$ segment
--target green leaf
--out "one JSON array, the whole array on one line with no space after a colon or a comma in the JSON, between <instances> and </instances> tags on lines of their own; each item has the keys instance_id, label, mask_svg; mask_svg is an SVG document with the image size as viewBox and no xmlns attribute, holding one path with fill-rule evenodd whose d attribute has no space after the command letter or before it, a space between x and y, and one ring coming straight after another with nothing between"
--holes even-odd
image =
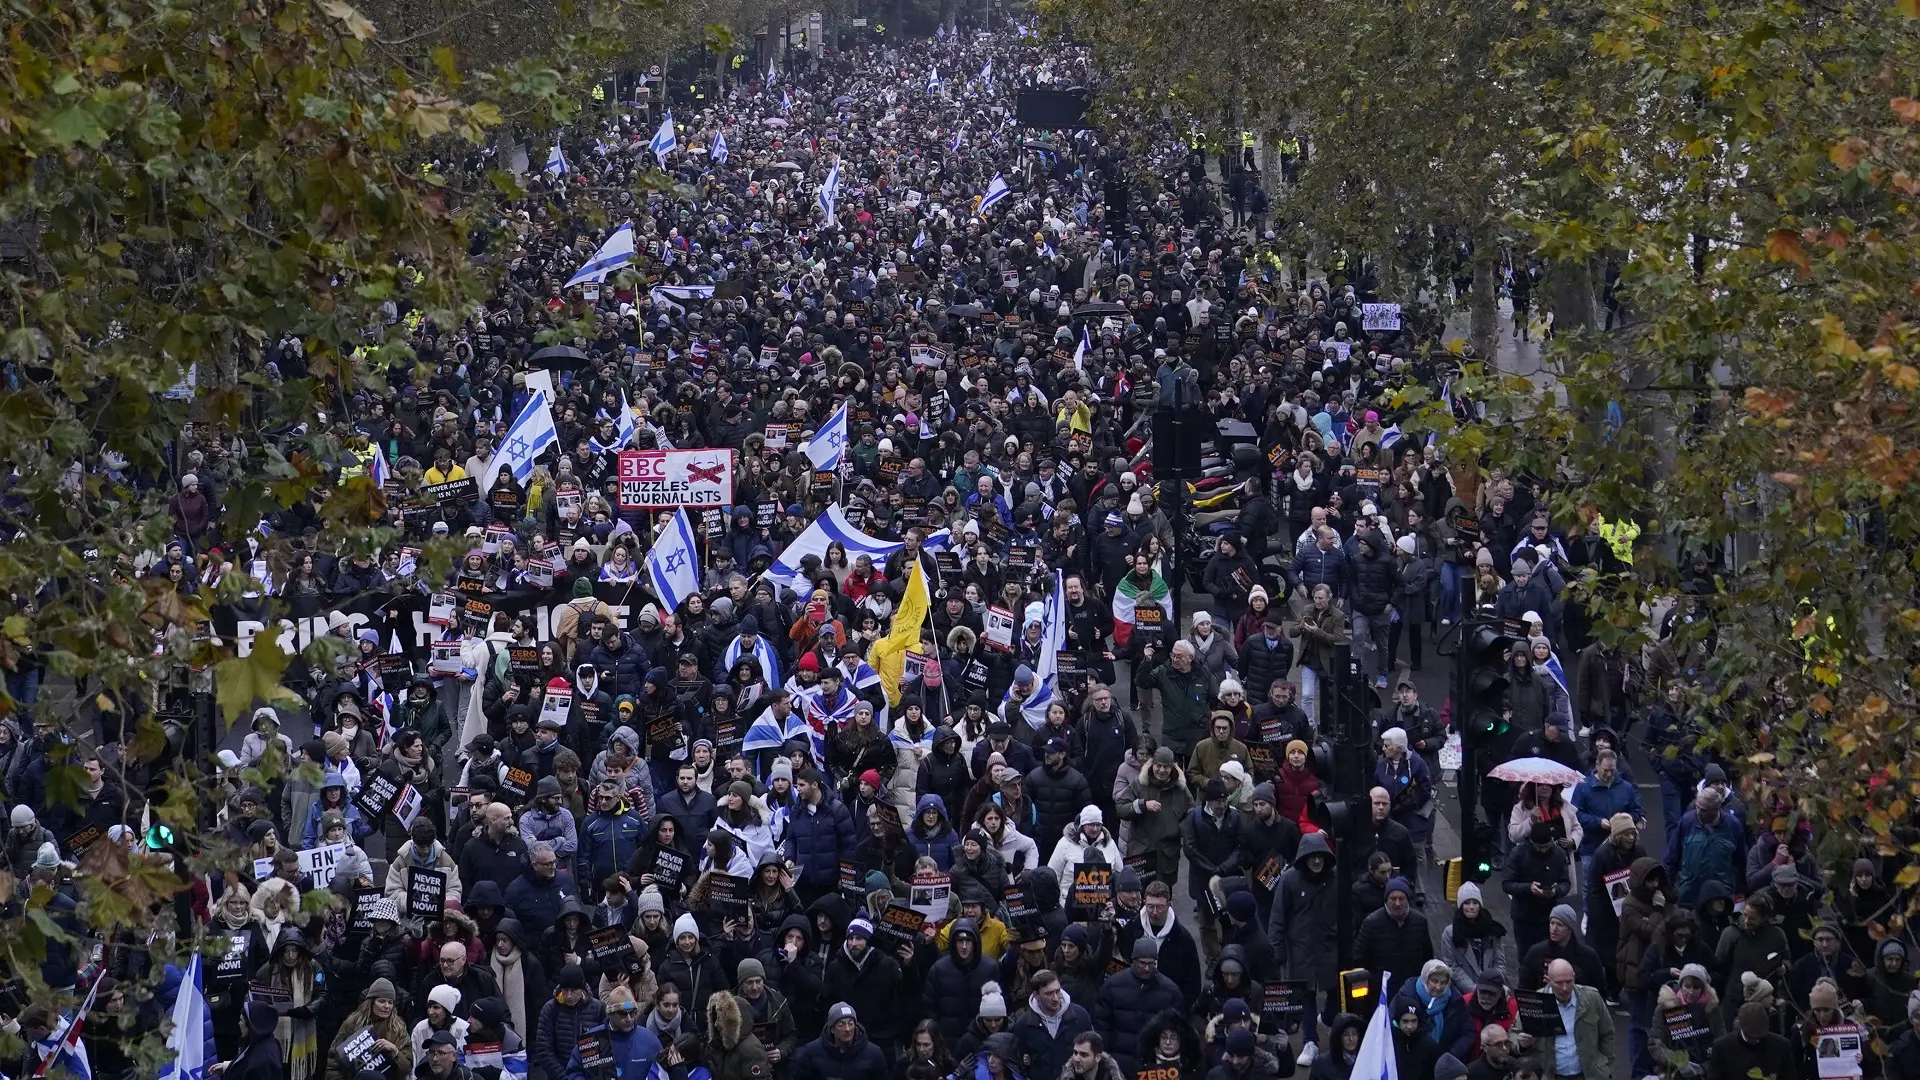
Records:
<instances>
[{"instance_id":1,"label":"green leaf","mask_svg":"<svg viewBox=\"0 0 1920 1080\"><path fill-rule=\"evenodd\" d=\"M236 721L254 707L254 701L299 704L299 698L279 683L289 659L269 633L263 632L255 636L254 647L248 656L222 661L215 668L216 697L223 714L229 722Z\"/></svg>"},{"instance_id":2,"label":"green leaf","mask_svg":"<svg viewBox=\"0 0 1920 1080\"><path fill-rule=\"evenodd\" d=\"M107 133L92 113L77 105L60 111L47 119L41 126L48 140L61 149L69 149L80 142L92 147L98 147L107 139Z\"/></svg>"}]
</instances>

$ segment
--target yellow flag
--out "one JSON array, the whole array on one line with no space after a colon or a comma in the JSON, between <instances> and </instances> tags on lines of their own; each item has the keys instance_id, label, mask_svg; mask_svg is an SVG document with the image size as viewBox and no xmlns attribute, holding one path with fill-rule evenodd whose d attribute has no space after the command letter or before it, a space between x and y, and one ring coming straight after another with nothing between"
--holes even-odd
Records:
<instances>
[{"instance_id":1,"label":"yellow flag","mask_svg":"<svg viewBox=\"0 0 1920 1080\"><path fill-rule=\"evenodd\" d=\"M919 644L921 627L930 612L930 598L920 559L914 558L912 563L904 595L894 614L892 627L887 636L876 641L869 651L868 663L878 675L890 707L897 707L902 697L900 686L904 673L907 652Z\"/></svg>"}]
</instances>

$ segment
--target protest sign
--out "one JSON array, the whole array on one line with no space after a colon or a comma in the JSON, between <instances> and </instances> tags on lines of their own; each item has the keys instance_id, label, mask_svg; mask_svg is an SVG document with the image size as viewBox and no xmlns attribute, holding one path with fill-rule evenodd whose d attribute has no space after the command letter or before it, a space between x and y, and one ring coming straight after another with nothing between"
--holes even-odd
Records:
<instances>
[{"instance_id":1,"label":"protest sign","mask_svg":"<svg viewBox=\"0 0 1920 1080\"><path fill-rule=\"evenodd\" d=\"M446 895L446 875L444 871L414 867L408 871L407 904L407 915L431 921L438 921L444 916Z\"/></svg>"},{"instance_id":2,"label":"protest sign","mask_svg":"<svg viewBox=\"0 0 1920 1080\"><path fill-rule=\"evenodd\" d=\"M911 884L909 906L922 914L931 922L940 923L947 920L951 903L951 880L948 874L917 875Z\"/></svg>"},{"instance_id":3,"label":"protest sign","mask_svg":"<svg viewBox=\"0 0 1920 1080\"><path fill-rule=\"evenodd\" d=\"M1098 914L1112 899L1113 867L1108 863L1080 863L1075 865L1070 900L1073 907Z\"/></svg>"},{"instance_id":4,"label":"protest sign","mask_svg":"<svg viewBox=\"0 0 1920 1080\"><path fill-rule=\"evenodd\" d=\"M926 921L925 915L896 901L884 911L875 927L878 934L884 938L889 950L903 944L910 945L916 944Z\"/></svg>"},{"instance_id":5,"label":"protest sign","mask_svg":"<svg viewBox=\"0 0 1920 1080\"><path fill-rule=\"evenodd\" d=\"M1362 328L1367 331L1382 330L1399 330L1401 326L1401 305L1397 303L1362 303Z\"/></svg>"},{"instance_id":6,"label":"protest sign","mask_svg":"<svg viewBox=\"0 0 1920 1080\"><path fill-rule=\"evenodd\" d=\"M723 449L621 451L617 464L618 504L620 509L682 507L720 507L732 504L734 487L732 450Z\"/></svg>"},{"instance_id":7,"label":"protest sign","mask_svg":"<svg viewBox=\"0 0 1920 1080\"><path fill-rule=\"evenodd\" d=\"M1271 1034L1282 1031L1289 1032L1298 1031L1314 996L1309 981L1274 981L1264 985L1260 1007L1262 1031Z\"/></svg>"},{"instance_id":8,"label":"protest sign","mask_svg":"<svg viewBox=\"0 0 1920 1080\"><path fill-rule=\"evenodd\" d=\"M1521 991L1514 992L1518 1008L1519 1020L1524 1031L1537 1039L1545 1037L1551 1038L1567 1034L1557 1005L1550 991Z\"/></svg>"}]
</instances>

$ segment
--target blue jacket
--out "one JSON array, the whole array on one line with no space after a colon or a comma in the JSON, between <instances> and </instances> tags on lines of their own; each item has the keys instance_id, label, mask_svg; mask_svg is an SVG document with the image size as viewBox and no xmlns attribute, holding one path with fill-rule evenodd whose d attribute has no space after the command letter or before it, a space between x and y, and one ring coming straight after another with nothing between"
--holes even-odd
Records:
<instances>
[{"instance_id":1,"label":"blue jacket","mask_svg":"<svg viewBox=\"0 0 1920 1080\"><path fill-rule=\"evenodd\" d=\"M907 824L906 835L918 854L933 858L942 872L950 870L962 839L952 825L944 800L939 795L927 794L918 799L913 820ZM940 813L941 823L933 834L926 833L922 817L930 808Z\"/></svg>"},{"instance_id":2,"label":"blue jacket","mask_svg":"<svg viewBox=\"0 0 1920 1080\"><path fill-rule=\"evenodd\" d=\"M1583 831L1579 854L1590 857L1607 838L1605 827L1614 814L1625 812L1639 822L1646 818L1637 787L1623 775L1616 774L1611 784L1602 787L1595 777L1589 776L1576 785L1569 799Z\"/></svg>"},{"instance_id":3,"label":"blue jacket","mask_svg":"<svg viewBox=\"0 0 1920 1080\"><path fill-rule=\"evenodd\" d=\"M612 1053L615 1065L614 1074L616 1080L647 1080L664 1048L658 1038L642 1024L637 1024L633 1030L624 1034L605 1028L611 1036ZM577 1047L569 1055L566 1071L566 1080L587 1080ZM602 1027L594 1027L587 1031L599 1031Z\"/></svg>"},{"instance_id":4,"label":"blue jacket","mask_svg":"<svg viewBox=\"0 0 1920 1080\"><path fill-rule=\"evenodd\" d=\"M1312 586L1323 583L1330 585L1336 597L1344 597L1349 593L1352 574L1350 564L1344 550L1337 545L1329 550L1321 550L1317 543L1310 542L1296 552L1293 571L1297 585L1310 590Z\"/></svg>"},{"instance_id":5,"label":"blue jacket","mask_svg":"<svg viewBox=\"0 0 1920 1080\"><path fill-rule=\"evenodd\" d=\"M1690 908L1699 902L1701 888L1709 881L1720 881L1730 892L1743 888L1744 830L1737 818L1723 809L1715 823L1710 826L1702 824L1697 809L1688 811L1681 821L1678 842L1667 854L1666 865L1670 880L1674 881L1677 899L1682 906Z\"/></svg>"},{"instance_id":6,"label":"blue jacket","mask_svg":"<svg viewBox=\"0 0 1920 1080\"><path fill-rule=\"evenodd\" d=\"M831 888L837 883L839 861L852 858L858 842L851 815L846 806L830 792L823 789L820 806L810 811L804 802L797 802L787 819L787 855L799 866L801 883L816 888Z\"/></svg>"},{"instance_id":7,"label":"blue jacket","mask_svg":"<svg viewBox=\"0 0 1920 1080\"><path fill-rule=\"evenodd\" d=\"M864 1027L859 1027L849 1048L842 1049L834 1045L830 1034L824 1032L821 1037L800 1047L794 1057L790 1080L887 1080L889 1075L884 1054L868 1037Z\"/></svg>"},{"instance_id":8,"label":"blue jacket","mask_svg":"<svg viewBox=\"0 0 1920 1080\"><path fill-rule=\"evenodd\" d=\"M578 884L590 888L623 869L637 851L645 836L646 823L632 812L621 811L616 813L596 812L587 817L579 836L575 878Z\"/></svg>"},{"instance_id":9,"label":"blue jacket","mask_svg":"<svg viewBox=\"0 0 1920 1080\"><path fill-rule=\"evenodd\" d=\"M325 811L322 806L322 795L328 788L339 788L345 795L347 786L341 772L330 768L326 773L320 792L315 795L301 833L301 847L309 849L322 846L320 823ZM344 817L348 826L349 837L357 844L373 832L373 827L363 821L358 809L349 798L345 798L338 810Z\"/></svg>"},{"instance_id":10,"label":"blue jacket","mask_svg":"<svg viewBox=\"0 0 1920 1080\"><path fill-rule=\"evenodd\" d=\"M511 882L505 892L505 902L515 917L524 926L546 928L557 923L565 899L574 894L558 872L550 883L536 884L530 870Z\"/></svg>"}]
</instances>

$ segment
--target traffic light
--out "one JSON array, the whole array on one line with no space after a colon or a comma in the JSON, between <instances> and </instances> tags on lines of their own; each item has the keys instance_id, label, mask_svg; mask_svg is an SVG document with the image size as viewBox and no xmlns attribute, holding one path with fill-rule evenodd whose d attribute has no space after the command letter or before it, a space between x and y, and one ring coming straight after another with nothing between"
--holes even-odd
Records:
<instances>
[{"instance_id":1,"label":"traffic light","mask_svg":"<svg viewBox=\"0 0 1920 1080\"><path fill-rule=\"evenodd\" d=\"M1462 836L1462 873L1464 878L1477 884L1485 882L1492 875L1498 844L1493 825L1484 807L1476 805L1468 809L1467 827Z\"/></svg>"},{"instance_id":2,"label":"traffic light","mask_svg":"<svg viewBox=\"0 0 1920 1080\"><path fill-rule=\"evenodd\" d=\"M1504 700L1508 684L1509 655L1512 639L1495 625L1477 624L1466 627L1457 662L1461 665L1464 697L1460 708L1463 749L1471 760L1472 751L1498 745L1509 734L1510 722L1503 718Z\"/></svg>"},{"instance_id":3,"label":"traffic light","mask_svg":"<svg viewBox=\"0 0 1920 1080\"><path fill-rule=\"evenodd\" d=\"M1339 972L1338 983L1342 1011L1358 1016L1366 1017L1372 1015L1374 1003L1370 972L1366 969L1350 969Z\"/></svg>"}]
</instances>

